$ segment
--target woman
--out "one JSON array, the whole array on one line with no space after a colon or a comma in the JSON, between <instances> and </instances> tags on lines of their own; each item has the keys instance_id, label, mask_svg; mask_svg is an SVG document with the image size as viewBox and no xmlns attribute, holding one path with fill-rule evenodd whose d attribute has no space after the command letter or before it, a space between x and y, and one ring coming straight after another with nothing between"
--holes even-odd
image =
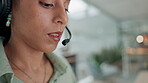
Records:
<instances>
[{"instance_id":1,"label":"woman","mask_svg":"<svg viewBox=\"0 0 148 83\"><path fill-rule=\"evenodd\" d=\"M5 32L1 39L0 46L0 83L76 83L74 76L67 62L67 61L60 56L55 55L51 52L55 50L55 49L67 24L68 20L67 12L70 1L68 0L12 0L12 9L8 16L6 26L8 26L4 28ZM7 34L9 35L4 35ZM10 33L10 38L9 36Z\"/></svg>"}]
</instances>

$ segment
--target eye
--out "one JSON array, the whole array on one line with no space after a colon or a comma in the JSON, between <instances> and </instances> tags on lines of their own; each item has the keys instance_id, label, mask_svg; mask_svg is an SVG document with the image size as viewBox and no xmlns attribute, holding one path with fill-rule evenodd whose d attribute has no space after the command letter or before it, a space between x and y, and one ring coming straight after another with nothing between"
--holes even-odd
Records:
<instances>
[{"instance_id":1,"label":"eye","mask_svg":"<svg viewBox=\"0 0 148 83\"><path fill-rule=\"evenodd\" d=\"M66 7L65 10L68 14L69 12L69 11Z\"/></svg>"},{"instance_id":2,"label":"eye","mask_svg":"<svg viewBox=\"0 0 148 83\"><path fill-rule=\"evenodd\" d=\"M39 5L40 3L43 7L47 8L55 6L53 5L55 4L44 3L46 2L39 1Z\"/></svg>"},{"instance_id":3,"label":"eye","mask_svg":"<svg viewBox=\"0 0 148 83\"><path fill-rule=\"evenodd\" d=\"M65 3L64 4L65 10L68 14L69 12L68 7L69 9L69 3L67 2Z\"/></svg>"},{"instance_id":4,"label":"eye","mask_svg":"<svg viewBox=\"0 0 148 83\"><path fill-rule=\"evenodd\" d=\"M39 1L39 4L46 8L54 7L54 4L50 4L45 2ZM69 12L68 8L65 8L65 10L68 14Z\"/></svg>"}]
</instances>

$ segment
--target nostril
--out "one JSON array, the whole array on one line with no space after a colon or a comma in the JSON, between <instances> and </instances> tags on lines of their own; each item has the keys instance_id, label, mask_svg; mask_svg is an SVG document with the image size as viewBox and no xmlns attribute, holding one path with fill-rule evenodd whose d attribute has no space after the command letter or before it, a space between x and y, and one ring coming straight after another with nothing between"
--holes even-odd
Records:
<instances>
[{"instance_id":1,"label":"nostril","mask_svg":"<svg viewBox=\"0 0 148 83\"><path fill-rule=\"evenodd\" d=\"M58 24L63 24L63 22L61 21L57 21Z\"/></svg>"},{"instance_id":2,"label":"nostril","mask_svg":"<svg viewBox=\"0 0 148 83\"><path fill-rule=\"evenodd\" d=\"M59 15L55 15L53 19L53 22L57 24L63 25L67 24L67 16L66 15L62 15L58 14Z\"/></svg>"}]
</instances>

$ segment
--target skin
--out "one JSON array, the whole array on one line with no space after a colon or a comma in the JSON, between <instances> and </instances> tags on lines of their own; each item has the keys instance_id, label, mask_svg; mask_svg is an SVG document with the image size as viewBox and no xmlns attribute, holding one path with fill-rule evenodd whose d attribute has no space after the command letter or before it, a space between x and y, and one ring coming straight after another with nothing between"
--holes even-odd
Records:
<instances>
[{"instance_id":1,"label":"skin","mask_svg":"<svg viewBox=\"0 0 148 83\"><path fill-rule=\"evenodd\" d=\"M48 35L49 33L58 32L63 32L64 29L67 24L68 20L67 11L66 13L65 9L68 9L69 3L69 1L67 0L40 0L40 1L52 4L54 4L54 6L52 8L51 6L47 7L43 6L44 5L39 4L39 0L20 0L19 7L12 7L12 16L13 14L11 25L11 36L9 41L5 46L5 51L8 58L11 66L15 74L18 78L22 80L26 83L35 83L31 80L23 73L16 67L10 62L16 63L15 64L29 75L34 80L38 82L36 83L43 83L44 76L45 70L45 65L46 67L46 77L46 83L48 82L51 77L53 73L53 69L50 62L44 55L45 52L50 52L54 51L57 46L58 42L51 39Z\"/></svg>"}]
</instances>

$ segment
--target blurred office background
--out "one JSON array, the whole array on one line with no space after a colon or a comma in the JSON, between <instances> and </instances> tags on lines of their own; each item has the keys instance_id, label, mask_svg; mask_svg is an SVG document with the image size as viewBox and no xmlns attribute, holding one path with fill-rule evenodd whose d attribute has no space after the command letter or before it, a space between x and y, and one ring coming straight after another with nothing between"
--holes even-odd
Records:
<instances>
[{"instance_id":1,"label":"blurred office background","mask_svg":"<svg viewBox=\"0 0 148 83\"><path fill-rule=\"evenodd\" d=\"M147 76L148 78L148 9L147 11L148 5L148 0L71 0L69 11L69 21L68 26L72 34L72 38L69 44L64 47L60 42L58 47L55 51L55 53L63 56L67 58L73 69L76 75L78 83L148 83ZM62 38L63 39L70 37L69 36L66 30Z\"/></svg>"}]
</instances>

